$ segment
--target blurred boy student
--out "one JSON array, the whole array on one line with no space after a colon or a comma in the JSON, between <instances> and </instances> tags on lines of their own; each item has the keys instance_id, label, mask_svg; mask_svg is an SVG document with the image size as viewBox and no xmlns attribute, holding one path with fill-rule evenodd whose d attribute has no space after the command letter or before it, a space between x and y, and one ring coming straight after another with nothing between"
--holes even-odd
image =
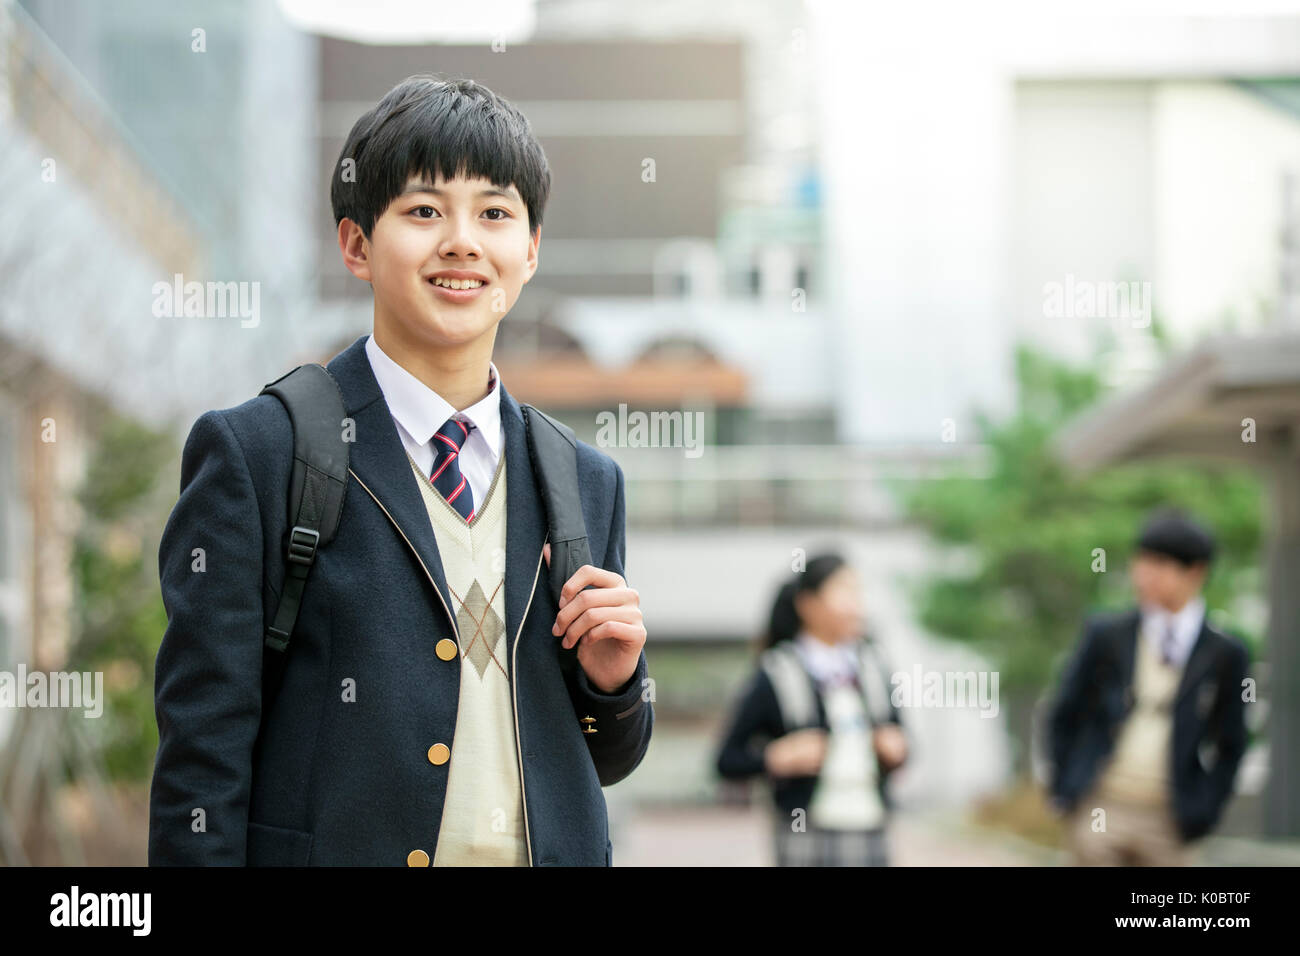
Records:
<instances>
[{"instance_id":1,"label":"blurred boy student","mask_svg":"<svg viewBox=\"0 0 1300 956\"><path fill-rule=\"evenodd\" d=\"M1091 617L1084 626L1082 640L1065 670L1046 725L1052 761L1051 802L1066 818L1075 862L1082 865L1186 865L1197 840L1213 829L1232 793L1234 778L1247 741L1242 690L1249 657L1242 641L1209 625L1201 592L1216 547L1211 532L1180 512L1167 511L1151 516L1141 533L1130 571L1139 606L1119 615Z\"/></svg>"},{"instance_id":2,"label":"blurred boy student","mask_svg":"<svg viewBox=\"0 0 1300 956\"><path fill-rule=\"evenodd\" d=\"M888 670L874 641L863 637L857 576L841 555L831 553L815 556L777 592L757 669L742 694L715 762L718 773L729 780L763 776L769 781L775 810L773 832L777 866L887 866L886 825L890 806L886 778L905 761L908 749L898 710L890 700Z\"/></svg>"},{"instance_id":3,"label":"blurred boy student","mask_svg":"<svg viewBox=\"0 0 1300 956\"><path fill-rule=\"evenodd\" d=\"M184 447L180 496L164 531L158 560L169 623L156 660L156 711L160 738L150 802L149 863L261 865L612 865L603 789L632 773L648 748L654 711L643 695L646 635L637 592L625 582L624 472L600 450L578 441L578 486L594 565L572 575L556 607L541 564L550 560L546 518L530 463L521 409L491 359L498 327L535 271L550 174L542 149L518 109L474 81L414 76L396 86L354 124L334 170L331 195L343 263L373 290L373 330L328 362L355 432L337 537L321 550L307 583L280 691L262 714L263 636L284 586L293 431L286 409L272 394L200 416ZM577 668L561 669L556 647L577 642Z\"/></svg>"}]
</instances>

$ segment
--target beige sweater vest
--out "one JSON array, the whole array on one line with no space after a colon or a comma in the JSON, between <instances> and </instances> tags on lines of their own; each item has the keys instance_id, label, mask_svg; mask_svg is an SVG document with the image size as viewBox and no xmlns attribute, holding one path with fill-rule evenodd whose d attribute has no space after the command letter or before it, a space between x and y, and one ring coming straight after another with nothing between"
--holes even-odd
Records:
<instances>
[{"instance_id":1,"label":"beige sweater vest","mask_svg":"<svg viewBox=\"0 0 1300 956\"><path fill-rule=\"evenodd\" d=\"M508 642L505 632L506 470L503 450L491 485L469 526L408 456L432 523L459 630L461 663L457 724L451 749L444 807L433 866L528 866L528 858L509 675Z\"/></svg>"},{"instance_id":2,"label":"beige sweater vest","mask_svg":"<svg viewBox=\"0 0 1300 956\"><path fill-rule=\"evenodd\" d=\"M1098 782L1098 791L1100 795L1151 805L1169 804L1168 773L1171 756L1172 706L1182 673L1182 667L1163 664L1154 642L1146 634L1138 633L1133 685L1134 705L1122 726L1113 753Z\"/></svg>"}]
</instances>

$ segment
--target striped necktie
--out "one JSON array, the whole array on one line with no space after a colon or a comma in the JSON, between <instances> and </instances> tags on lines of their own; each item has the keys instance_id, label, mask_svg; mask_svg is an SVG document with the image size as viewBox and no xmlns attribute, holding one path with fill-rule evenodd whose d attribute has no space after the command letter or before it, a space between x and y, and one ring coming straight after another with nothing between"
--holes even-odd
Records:
<instances>
[{"instance_id":1,"label":"striped necktie","mask_svg":"<svg viewBox=\"0 0 1300 956\"><path fill-rule=\"evenodd\" d=\"M1173 666L1175 660L1175 656L1177 645L1177 640L1174 625L1172 620L1167 622L1161 645L1161 650L1162 662L1167 666Z\"/></svg>"},{"instance_id":2,"label":"striped necktie","mask_svg":"<svg viewBox=\"0 0 1300 956\"><path fill-rule=\"evenodd\" d=\"M472 522L475 513L472 490L467 480L461 472L458 461L460 452L474 424L459 421L456 417L452 417L433 435L436 453L430 480L432 485L444 498L468 523Z\"/></svg>"}]
</instances>

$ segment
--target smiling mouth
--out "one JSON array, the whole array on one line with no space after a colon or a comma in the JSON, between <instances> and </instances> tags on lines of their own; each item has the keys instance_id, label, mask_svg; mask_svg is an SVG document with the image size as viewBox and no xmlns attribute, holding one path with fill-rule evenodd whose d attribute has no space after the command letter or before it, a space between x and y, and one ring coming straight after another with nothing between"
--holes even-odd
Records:
<instances>
[{"instance_id":1,"label":"smiling mouth","mask_svg":"<svg viewBox=\"0 0 1300 956\"><path fill-rule=\"evenodd\" d=\"M427 280L432 287L438 299L447 304L469 304L475 302L487 287L487 282L477 279L452 279L440 277L435 277Z\"/></svg>"},{"instance_id":2,"label":"smiling mouth","mask_svg":"<svg viewBox=\"0 0 1300 956\"><path fill-rule=\"evenodd\" d=\"M436 277L430 280L434 286L455 290L468 290L480 288L485 284L482 280L472 279L451 279Z\"/></svg>"}]
</instances>

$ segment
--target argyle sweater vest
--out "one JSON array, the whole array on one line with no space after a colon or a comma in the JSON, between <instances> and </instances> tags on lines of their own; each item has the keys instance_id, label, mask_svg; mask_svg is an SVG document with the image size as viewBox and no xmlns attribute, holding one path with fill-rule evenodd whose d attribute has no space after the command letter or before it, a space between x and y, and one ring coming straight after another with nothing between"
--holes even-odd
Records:
<instances>
[{"instance_id":1,"label":"argyle sweater vest","mask_svg":"<svg viewBox=\"0 0 1300 956\"><path fill-rule=\"evenodd\" d=\"M408 455L433 526L459 632L460 678L457 722L451 748L444 806L433 866L528 866L528 858L509 675L508 640L505 632L506 470L503 450L491 485L470 526L448 503Z\"/></svg>"},{"instance_id":2,"label":"argyle sweater vest","mask_svg":"<svg viewBox=\"0 0 1300 956\"><path fill-rule=\"evenodd\" d=\"M1146 634L1138 633L1133 682L1134 705L1120 730L1112 756L1099 778L1097 788L1100 795L1151 805L1168 805L1171 801L1168 780L1171 757L1172 705L1182 674L1183 667L1165 665L1159 656L1155 643Z\"/></svg>"}]
</instances>

